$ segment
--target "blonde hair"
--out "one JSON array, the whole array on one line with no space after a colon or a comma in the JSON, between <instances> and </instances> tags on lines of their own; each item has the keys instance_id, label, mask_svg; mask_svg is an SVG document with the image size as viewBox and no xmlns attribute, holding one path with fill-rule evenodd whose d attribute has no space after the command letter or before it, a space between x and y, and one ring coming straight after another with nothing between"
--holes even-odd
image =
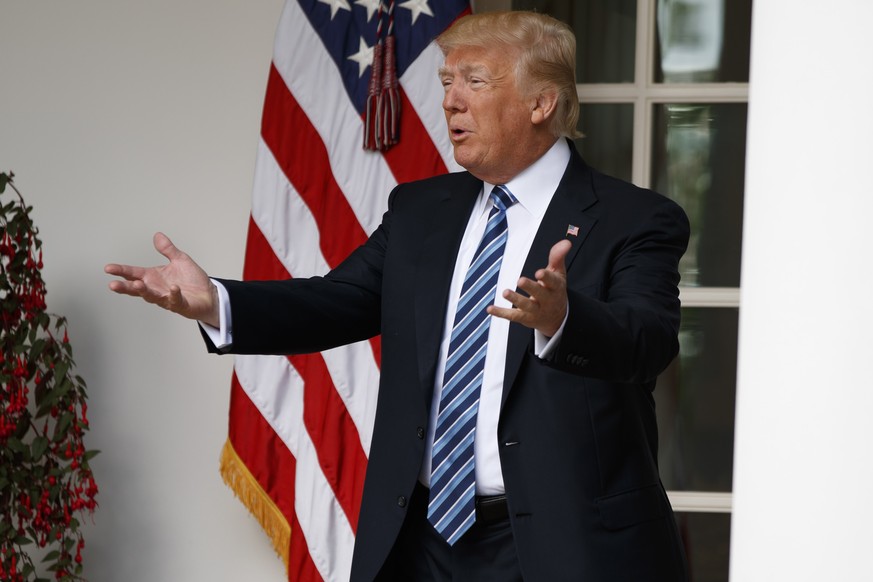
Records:
<instances>
[{"instance_id":1,"label":"blonde hair","mask_svg":"<svg viewBox=\"0 0 873 582\"><path fill-rule=\"evenodd\" d=\"M458 20L435 40L445 56L454 48L467 47L487 48L503 46L516 49L520 55L516 64L516 81L519 91L524 95L536 95L553 89L557 94L557 105L555 114L550 122L550 129L555 136L577 137L581 134L576 129L579 113L575 76L576 38L568 25L547 15L525 11L493 12L468 15Z\"/></svg>"}]
</instances>

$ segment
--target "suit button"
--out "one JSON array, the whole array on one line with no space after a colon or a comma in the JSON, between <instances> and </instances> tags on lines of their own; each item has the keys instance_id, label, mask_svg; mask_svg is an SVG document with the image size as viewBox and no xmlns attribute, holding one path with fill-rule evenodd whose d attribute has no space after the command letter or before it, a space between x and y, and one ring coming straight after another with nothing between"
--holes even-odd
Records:
<instances>
[{"instance_id":1,"label":"suit button","mask_svg":"<svg viewBox=\"0 0 873 582\"><path fill-rule=\"evenodd\" d=\"M419 427L416 429L416 433L419 439L424 439L425 433L425 432L423 427Z\"/></svg>"},{"instance_id":2,"label":"suit button","mask_svg":"<svg viewBox=\"0 0 873 582\"><path fill-rule=\"evenodd\" d=\"M407 504L407 499L403 496L399 496L397 499L397 503L399 507L404 508Z\"/></svg>"},{"instance_id":3,"label":"suit button","mask_svg":"<svg viewBox=\"0 0 873 582\"><path fill-rule=\"evenodd\" d=\"M567 362L573 365L577 366L582 367L586 366L589 362L589 360L583 356L574 354L569 354L571 355L567 355Z\"/></svg>"}]
</instances>

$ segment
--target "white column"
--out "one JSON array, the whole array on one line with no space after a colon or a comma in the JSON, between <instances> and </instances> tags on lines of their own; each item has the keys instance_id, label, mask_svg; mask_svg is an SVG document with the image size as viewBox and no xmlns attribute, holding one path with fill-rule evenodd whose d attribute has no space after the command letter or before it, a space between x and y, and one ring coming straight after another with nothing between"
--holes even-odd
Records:
<instances>
[{"instance_id":1,"label":"white column","mask_svg":"<svg viewBox=\"0 0 873 582\"><path fill-rule=\"evenodd\" d=\"M785 0L755 0L753 18L752 64L742 280L733 519L730 580L737 582L873 580L873 279L873 1L867 0L831 0L824 2Z\"/></svg>"}]
</instances>

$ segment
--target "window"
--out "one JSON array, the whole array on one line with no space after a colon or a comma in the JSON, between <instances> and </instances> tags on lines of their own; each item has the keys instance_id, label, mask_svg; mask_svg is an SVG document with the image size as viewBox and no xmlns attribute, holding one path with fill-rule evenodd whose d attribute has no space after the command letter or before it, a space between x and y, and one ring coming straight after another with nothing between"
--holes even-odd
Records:
<instances>
[{"instance_id":1,"label":"window","mask_svg":"<svg viewBox=\"0 0 873 582\"><path fill-rule=\"evenodd\" d=\"M581 105L580 129L586 134L576 144L587 161L597 169L655 190L678 201L688 214L693 229L689 248L680 265L683 313L679 356L662 375L655 392L660 432L659 466L683 535L694 582L722 582L728 579L739 299L751 18L751 0L494 0L474 3L478 11L496 9L530 9L549 14L570 24L577 34L577 89Z\"/></svg>"}]
</instances>

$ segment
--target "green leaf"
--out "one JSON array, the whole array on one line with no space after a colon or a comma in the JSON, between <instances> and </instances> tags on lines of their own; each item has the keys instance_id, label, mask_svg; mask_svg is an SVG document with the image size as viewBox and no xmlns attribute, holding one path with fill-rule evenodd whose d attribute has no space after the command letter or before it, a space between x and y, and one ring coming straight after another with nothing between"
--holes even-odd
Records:
<instances>
[{"instance_id":1,"label":"green leaf","mask_svg":"<svg viewBox=\"0 0 873 582\"><path fill-rule=\"evenodd\" d=\"M15 435L18 439L22 439L26 436L29 431L30 427L31 415L28 409L24 409L21 413L16 429Z\"/></svg>"},{"instance_id":2,"label":"green leaf","mask_svg":"<svg viewBox=\"0 0 873 582\"><path fill-rule=\"evenodd\" d=\"M4 173L0 173L0 193L1 195L4 191L5 193L6 185L9 181L9 177L8 175Z\"/></svg>"},{"instance_id":3,"label":"green leaf","mask_svg":"<svg viewBox=\"0 0 873 582\"><path fill-rule=\"evenodd\" d=\"M29 538L25 536L16 536L15 541L14 543L20 546L23 546L28 545L33 543L33 541Z\"/></svg>"},{"instance_id":4,"label":"green leaf","mask_svg":"<svg viewBox=\"0 0 873 582\"><path fill-rule=\"evenodd\" d=\"M57 379L65 378L69 369L69 363L65 361L60 362L56 364L54 372Z\"/></svg>"},{"instance_id":5,"label":"green leaf","mask_svg":"<svg viewBox=\"0 0 873 582\"><path fill-rule=\"evenodd\" d=\"M49 552L48 552L42 560L42 562L46 562L50 561L55 560L60 556L60 552L57 550L53 550Z\"/></svg>"},{"instance_id":6,"label":"green leaf","mask_svg":"<svg viewBox=\"0 0 873 582\"><path fill-rule=\"evenodd\" d=\"M87 450L83 456L83 460L86 462L89 461L99 454L100 454L101 450Z\"/></svg>"},{"instance_id":7,"label":"green leaf","mask_svg":"<svg viewBox=\"0 0 873 582\"><path fill-rule=\"evenodd\" d=\"M24 445L22 452L22 456L21 461L23 464L28 465L33 461L30 447Z\"/></svg>"},{"instance_id":8,"label":"green leaf","mask_svg":"<svg viewBox=\"0 0 873 582\"><path fill-rule=\"evenodd\" d=\"M33 360L37 359L37 357L41 355L44 350L47 341L43 338L36 338L38 339L32 340L32 344L30 352L30 358Z\"/></svg>"},{"instance_id":9,"label":"green leaf","mask_svg":"<svg viewBox=\"0 0 873 582\"><path fill-rule=\"evenodd\" d=\"M54 433L54 440L59 442L65 435L71 424L74 417L72 413L68 412L64 412L59 418L56 425Z\"/></svg>"},{"instance_id":10,"label":"green leaf","mask_svg":"<svg viewBox=\"0 0 873 582\"><path fill-rule=\"evenodd\" d=\"M5 445L11 450L16 453L22 453L24 449L24 445L19 439L14 437L9 437Z\"/></svg>"},{"instance_id":11,"label":"green leaf","mask_svg":"<svg viewBox=\"0 0 873 582\"><path fill-rule=\"evenodd\" d=\"M31 446L32 458L36 460L40 459L48 447L50 441L45 437L39 436L33 439Z\"/></svg>"},{"instance_id":12,"label":"green leaf","mask_svg":"<svg viewBox=\"0 0 873 582\"><path fill-rule=\"evenodd\" d=\"M39 407L35 416L38 419L43 417L49 413L51 409L51 404L44 402L38 406ZM42 400L39 397L38 400Z\"/></svg>"},{"instance_id":13,"label":"green leaf","mask_svg":"<svg viewBox=\"0 0 873 582\"><path fill-rule=\"evenodd\" d=\"M55 386L40 404L39 408L39 412L44 414L47 408L49 409L57 403L61 398L67 394L72 386L72 385L68 378L55 376Z\"/></svg>"}]
</instances>

